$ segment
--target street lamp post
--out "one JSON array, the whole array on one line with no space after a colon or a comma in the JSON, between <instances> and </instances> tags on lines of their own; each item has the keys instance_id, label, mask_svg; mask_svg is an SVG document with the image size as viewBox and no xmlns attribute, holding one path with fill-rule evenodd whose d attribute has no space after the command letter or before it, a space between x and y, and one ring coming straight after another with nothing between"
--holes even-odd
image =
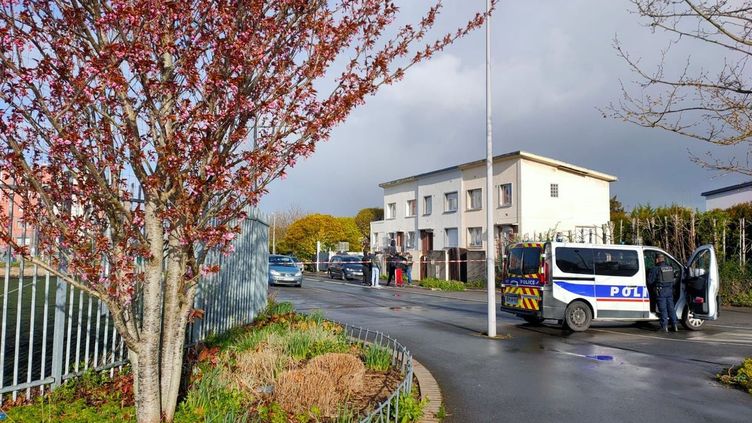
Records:
<instances>
[{"instance_id":1,"label":"street lamp post","mask_svg":"<svg viewBox=\"0 0 752 423\"><path fill-rule=\"evenodd\" d=\"M495 275L494 260L495 256L493 206L493 152L491 106L491 82L490 43L491 39L490 20L491 0L487 0L486 9L486 108L486 210L487 219L486 222L487 235L486 262L487 268L488 324L488 328L487 332L489 337L496 337L496 332L495 283Z\"/></svg>"}]
</instances>

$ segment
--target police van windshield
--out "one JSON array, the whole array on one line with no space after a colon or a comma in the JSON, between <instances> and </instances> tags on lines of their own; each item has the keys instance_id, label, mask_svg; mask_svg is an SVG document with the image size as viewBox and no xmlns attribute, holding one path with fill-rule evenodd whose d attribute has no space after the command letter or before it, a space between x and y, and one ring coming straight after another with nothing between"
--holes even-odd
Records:
<instances>
[{"instance_id":1,"label":"police van windshield","mask_svg":"<svg viewBox=\"0 0 752 423\"><path fill-rule=\"evenodd\" d=\"M508 273L510 274L519 275L536 274L539 272L541 252L540 247L522 247L510 249Z\"/></svg>"}]
</instances>

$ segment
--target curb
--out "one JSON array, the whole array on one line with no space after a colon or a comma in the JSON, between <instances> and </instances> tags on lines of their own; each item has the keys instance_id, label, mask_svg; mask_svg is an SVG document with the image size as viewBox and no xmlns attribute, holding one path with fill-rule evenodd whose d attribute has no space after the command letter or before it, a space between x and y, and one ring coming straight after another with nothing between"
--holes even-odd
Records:
<instances>
[{"instance_id":1,"label":"curb","mask_svg":"<svg viewBox=\"0 0 752 423\"><path fill-rule=\"evenodd\" d=\"M424 415L419 423L439 423L440 421L437 417L440 408L443 401L441 391L437 382L429 370L413 357L413 371L418 383L420 390L421 400L429 397L429 401L424 410Z\"/></svg>"}]
</instances>

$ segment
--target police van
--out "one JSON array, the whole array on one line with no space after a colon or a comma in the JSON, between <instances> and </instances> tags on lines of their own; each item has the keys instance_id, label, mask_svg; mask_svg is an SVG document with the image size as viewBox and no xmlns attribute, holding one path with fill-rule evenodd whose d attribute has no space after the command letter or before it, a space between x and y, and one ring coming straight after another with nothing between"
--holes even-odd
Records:
<instances>
[{"instance_id":1,"label":"police van","mask_svg":"<svg viewBox=\"0 0 752 423\"><path fill-rule=\"evenodd\" d=\"M656 255L663 254L667 264L674 268L674 297L677 316L687 330L700 330L705 320L717 320L719 308L719 276L715 251L711 245L705 245L694 251L688 263L683 265L669 254L657 247L553 242L540 243L517 243L508 248L501 290L501 310L521 317L530 323L538 324L546 320L555 320L574 331L586 331L593 321L658 321L656 302L647 285L648 272L655 264Z\"/></svg>"}]
</instances>

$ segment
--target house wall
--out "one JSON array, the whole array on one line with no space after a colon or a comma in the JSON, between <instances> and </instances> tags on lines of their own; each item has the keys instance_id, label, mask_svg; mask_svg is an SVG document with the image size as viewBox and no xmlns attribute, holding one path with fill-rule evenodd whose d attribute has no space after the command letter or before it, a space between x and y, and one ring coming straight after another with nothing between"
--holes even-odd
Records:
<instances>
[{"instance_id":1,"label":"house wall","mask_svg":"<svg viewBox=\"0 0 752 423\"><path fill-rule=\"evenodd\" d=\"M721 209L725 209L741 203L752 202L752 187L747 187L739 189L708 196L706 198L706 210Z\"/></svg>"},{"instance_id":2,"label":"house wall","mask_svg":"<svg viewBox=\"0 0 752 423\"><path fill-rule=\"evenodd\" d=\"M434 250L446 249L445 229L450 228L457 228L458 234L458 245L461 246L464 238L461 227L461 216L465 201L462 196L461 185L462 176L459 170L453 170L421 178L418 183L418 221L416 229L419 238L419 230L433 230L433 244ZM457 212L445 212L445 194L454 191L458 193L458 201ZM432 195L432 211L430 215L426 215L423 209L423 197ZM421 250L420 242L416 246L417 251Z\"/></svg>"},{"instance_id":3,"label":"house wall","mask_svg":"<svg viewBox=\"0 0 752 423\"><path fill-rule=\"evenodd\" d=\"M504 225L508 224L519 225L519 189L517 176L519 167L519 160L505 160L494 163L493 174L493 201L491 206L494 210L494 225ZM484 250L487 244L486 225L486 166L476 166L462 170L463 188L462 198L467 202L468 198L468 191L480 188L482 192L482 208L478 210L468 210L468 205L463 209L462 220L463 232L465 236L465 242L459 246L470 249ZM512 205L499 207L499 185L512 183ZM483 240L481 247L474 247L470 245L468 228L481 227Z\"/></svg>"},{"instance_id":4,"label":"house wall","mask_svg":"<svg viewBox=\"0 0 752 423\"><path fill-rule=\"evenodd\" d=\"M604 225L609 221L610 215L609 207L610 189L609 182L560 169L528 160L521 160L520 171L520 178L522 182L520 203L521 211L520 239L532 239L534 235L550 231L566 233L579 227ZM559 198L551 198L551 184L558 184Z\"/></svg>"}]
</instances>

